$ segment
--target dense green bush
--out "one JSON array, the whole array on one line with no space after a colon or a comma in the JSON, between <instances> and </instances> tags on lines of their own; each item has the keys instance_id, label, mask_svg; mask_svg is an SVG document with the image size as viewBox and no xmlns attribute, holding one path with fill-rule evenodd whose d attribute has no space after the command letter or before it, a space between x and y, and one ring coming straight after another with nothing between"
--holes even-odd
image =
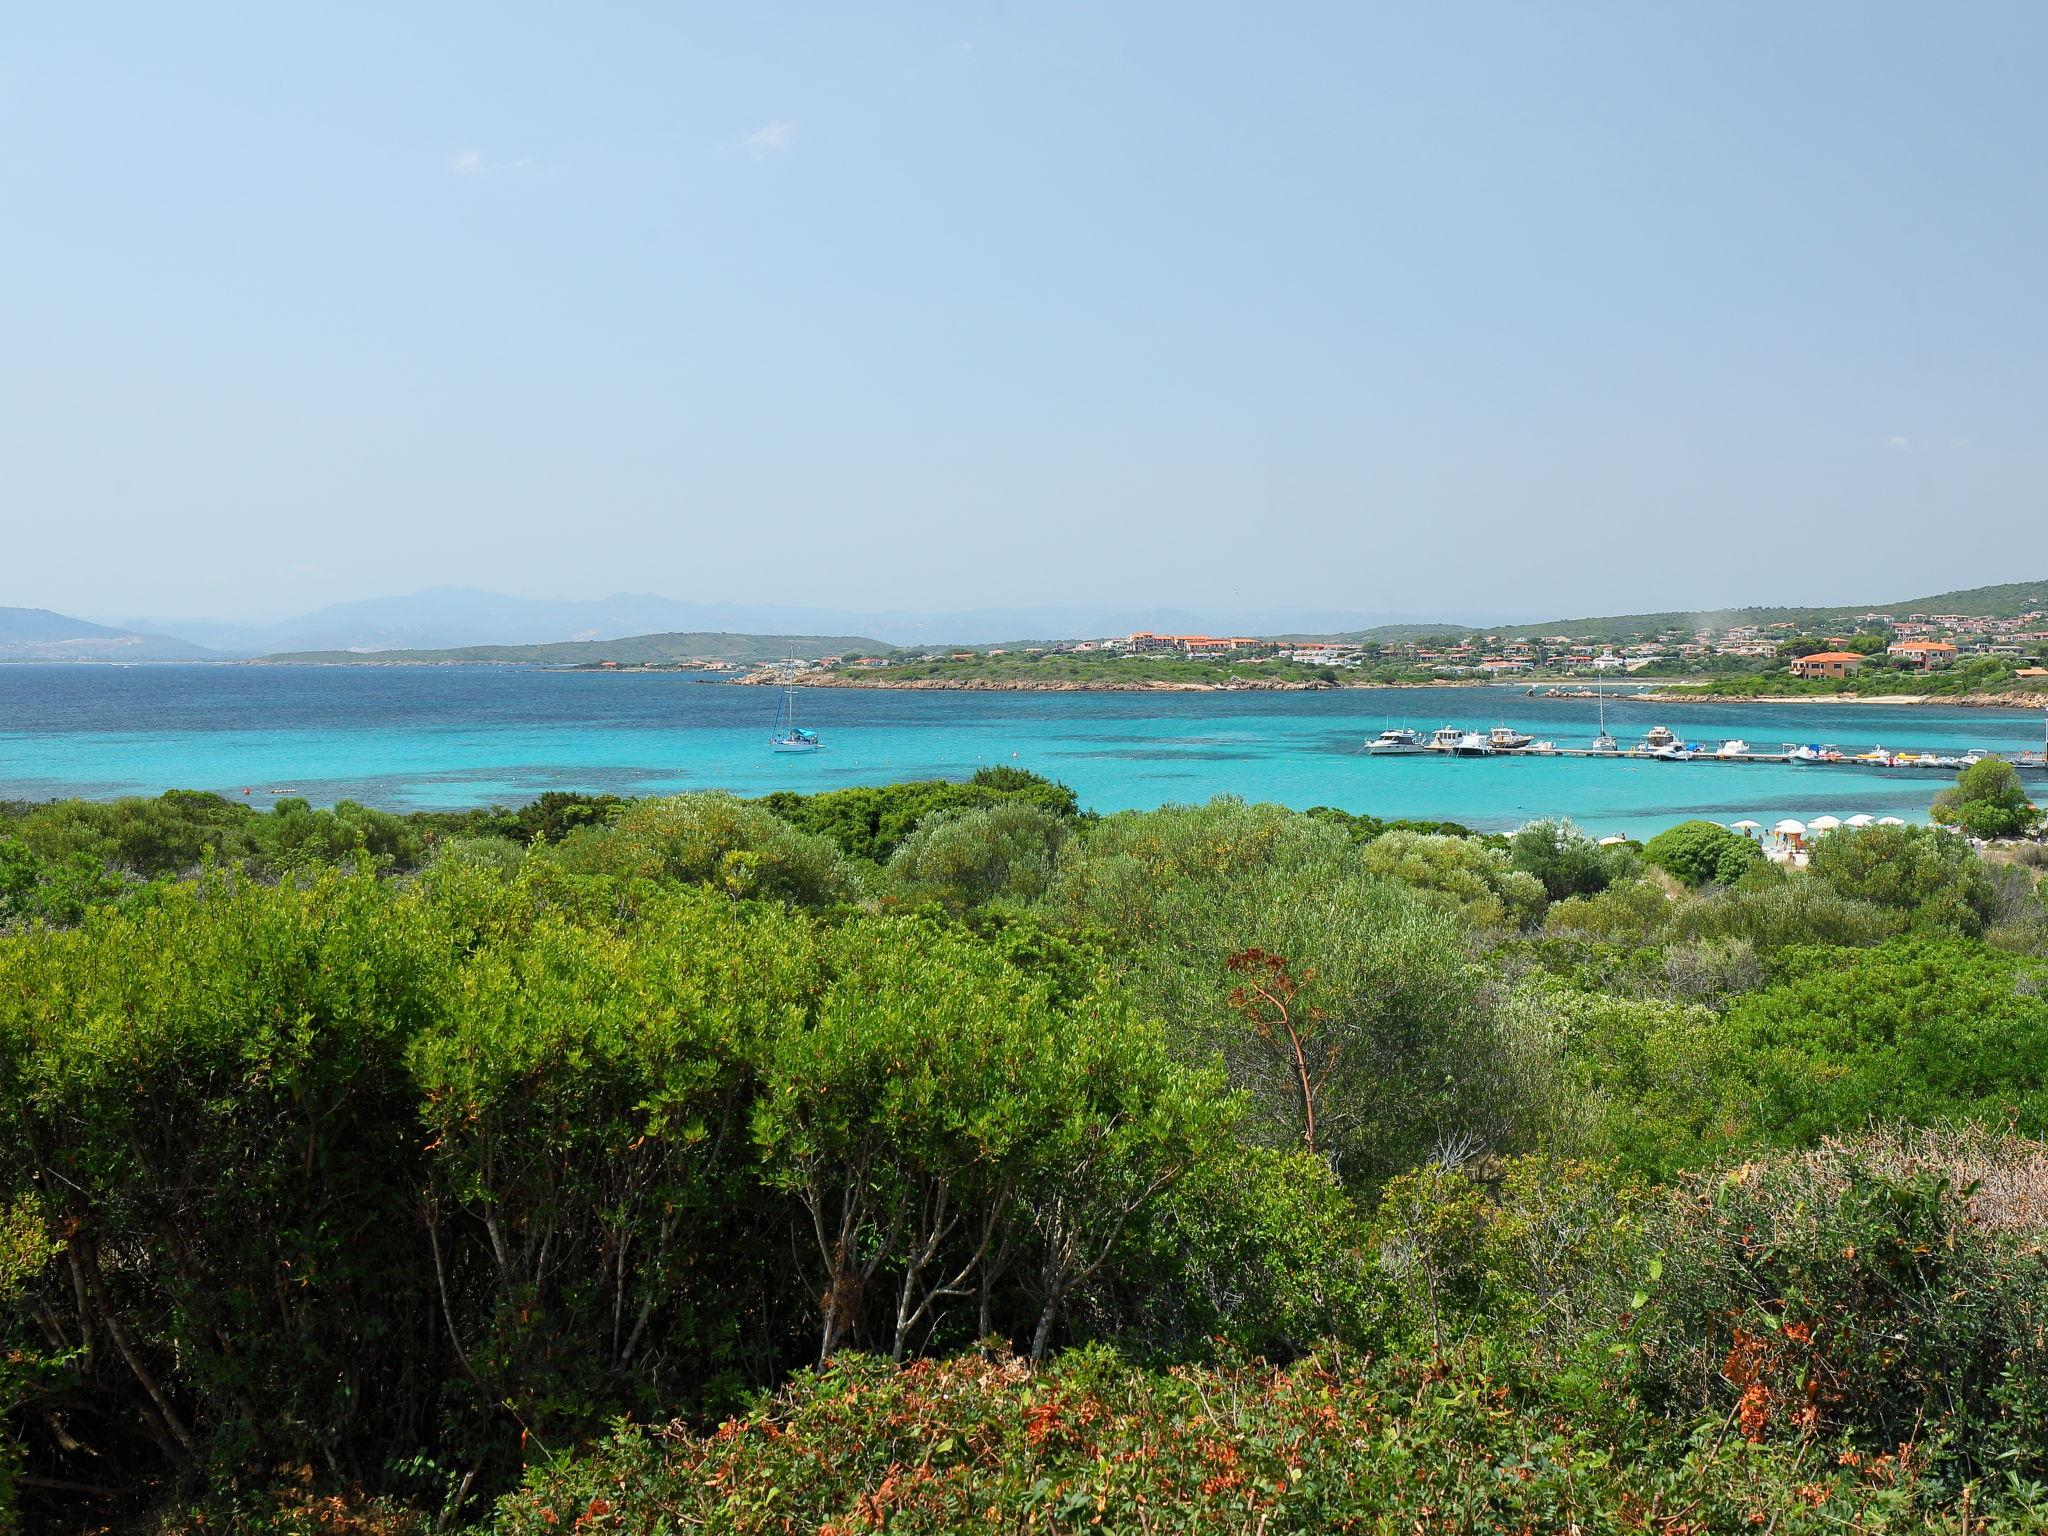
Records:
<instances>
[{"instance_id":1,"label":"dense green bush","mask_svg":"<svg viewBox=\"0 0 2048 1536\"><path fill-rule=\"evenodd\" d=\"M2008 838L2022 835L2040 824L2043 813L2029 802L2016 768L1998 758L1986 758L1960 771L1954 785L1938 794L1933 805L1934 820L1960 828L1964 833L1981 838Z\"/></svg>"},{"instance_id":2,"label":"dense green bush","mask_svg":"<svg viewBox=\"0 0 2048 1536\"><path fill-rule=\"evenodd\" d=\"M1008 801L998 805L929 813L897 848L886 867L908 899L934 899L956 908L1000 900L1027 901L1041 897L1050 885L1059 849L1068 838L1070 824L1042 806Z\"/></svg>"},{"instance_id":3,"label":"dense green bush","mask_svg":"<svg viewBox=\"0 0 2048 1536\"><path fill-rule=\"evenodd\" d=\"M1815 944L1852 948L1877 944L1905 927L1906 914L1845 895L1829 883L1801 872L1788 875L1771 874L1717 891L1671 909L1665 931L1670 937L1697 940L1741 941L1761 955L1792 945Z\"/></svg>"},{"instance_id":4,"label":"dense green bush","mask_svg":"<svg viewBox=\"0 0 2048 1536\"><path fill-rule=\"evenodd\" d=\"M1865 829L1843 829L1816 839L1810 857L1810 875L1841 895L1895 913L1914 928L1977 934L1993 907L1994 886L1986 870L1963 839L1939 828L1873 826Z\"/></svg>"},{"instance_id":5,"label":"dense green bush","mask_svg":"<svg viewBox=\"0 0 2048 1536\"><path fill-rule=\"evenodd\" d=\"M844 857L828 838L799 830L764 808L721 793L699 793L633 803L605 823L582 827L533 855L570 873L710 885L736 898L763 897L814 906L850 898L856 880Z\"/></svg>"},{"instance_id":6,"label":"dense green bush","mask_svg":"<svg viewBox=\"0 0 2048 1536\"><path fill-rule=\"evenodd\" d=\"M1468 925L1477 929L1520 928L1536 920L1545 904L1544 888L1538 879L1513 867L1507 853L1470 838L1390 829L1364 845L1360 862L1367 873L1402 884L1458 915Z\"/></svg>"},{"instance_id":7,"label":"dense green bush","mask_svg":"<svg viewBox=\"0 0 2048 1536\"><path fill-rule=\"evenodd\" d=\"M2048 1507L2028 1488L2004 1502L1981 1496L1957 1524L1951 1483L1928 1477L1920 1454L1841 1460L1803 1444L1752 1444L1709 1421L1664 1428L1629 1411L1622 1371L1586 1375L1564 1399L1547 1398L1466 1357L1431 1363L1333 1351L1279 1369L1241 1362L1144 1371L1105 1351L1082 1351L1034 1373L1017 1361L970 1356L899 1369L853 1355L794 1378L782 1392L715 1430L623 1428L590 1455L544 1463L497 1510L498 1536L555 1536L571 1527L637 1533L700 1529L739 1533L892 1531L940 1536L970 1530L1264 1533L1273 1536L1410 1531L1772 1531L1792 1536L1849 1531L1932 1531L2007 1536L2030 1530Z\"/></svg>"},{"instance_id":8,"label":"dense green bush","mask_svg":"<svg viewBox=\"0 0 2048 1536\"><path fill-rule=\"evenodd\" d=\"M1763 859L1760 847L1752 840L1710 821L1698 820L1681 823L1653 837L1644 847L1643 859L1673 875L1689 887L1709 885L1733 885Z\"/></svg>"},{"instance_id":9,"label":"dense green bush","mask_svg":"<svg viewBox=\"0 0 2048 1536\"><path fill-rule=\"evenodd\" d=\"M1626 845L1603 846L1587 836L1567 819L1544 819L1524 825L1507 839L1513 867L1538 879L1550 901L1592 896L1636 875L1640 861Z\"/></svg>"},{"instance_id":10,"label":"dense green bush","mask_svg":"<svg viewBox=\"0 0 2048 1536\"><path fill-rule=\"evenodd\" d=\"M885 863L926 817L936 812L952 812L1008 804L1033 805L1066 822L1079 818L1078 800L1069 787L1010 766L979 769L967 782L921 781L887 786L853 788L803 795L783 791L763 797L758 804L799 829L828 837L850 858L879 864Z\"/></svg>"},{"instance_id":11,"label":"dense green bush","mask_svg":"<svg viewBox=\"0 0 2048 1536\"><path fill-rule=\"evenodd\" d=\"M1525 1133L1522 1059L1503 1038L1498 1005L1456 919L1441 907L1366 869L1363 852L1338 830L1274 807L1221 801L1108 820L1067 852L1050 901L1066 922L1115 936L1121 975L1142 1007L1165 1017L1188 1053L1220 1053L1234 1085L1251 1096L1254 1131L1270 1146L1304 1146L1327 1157L1349 1182L1370 1183L1446 1145L1515 1146Z\"/></svg>"},{"instance_id":12,"label":"dense green bush","mask_svg":"<svg viewBox=\"0 0 2048 1536\"><path fill-rule=\"evenodd\" d=\"M2048 1468L2048 1267L2041 1256L2048 1173L2038 1144L2001 1144L1984 1138L1920 1137L1826 1147L1805 1156L1747 1164L1691 1181L1659 1210L1643 1236L1659 1255L1659 1269L1632 1337L1647 1402L1667 1412L1726 1414L1745 1437L1842 1446L1837 1463L1915 1459L1953 1486L1967 1476L2037 1488Z\"/></svg>"},{"instance_id":13,"label":"dense green bush","mask_svg":"<svg viewBox=\"0 0 2048 1536\"><path fill-rule=\"evenodd\" d=\"M554 797L521 810L405 815L287 801L268 814L210 796L0 809L0 1506L41 1527L156 1513L161 1527L395 1534L462 1527L539 1460L500 1529L957 1529L962 1519L1060 1529L1408 1528L1916 1529L2038 1516L2043 1409L2042 1143L1924 1132L1801 1151L1878 1122L2048 1132L2048 969L2028 955L2043 915L2030 870L1984 863L1952 834L1837 835L1793 872L1744 856L1732 882L1704 833L1656 869L1543 823L1510 841L1227 801L1090 822L1058 785L1003 769L969 783L757 800ZM617 1416L686 1423L584 1449Z\"/></svg>"},{"instance_id":14,"label":"dense green bush","mask_svg":"<svg viewBox=\"0 0 2048 1536\"><path fill-rule=\"evenodd\" d=\"M1777 984L1739 1000L1728 1013L1731 1085L1760 1133L1779 1143L1801 1145L1878 1122L1901 1120L1919 1125L1959 1119L2014 1124L2029 1134L2048 1133L2048 998L2040 995L2041 967L1961 940L1911 938L1854 953L1813 945L1780 956Z\"/></svg>"}]
</instances>

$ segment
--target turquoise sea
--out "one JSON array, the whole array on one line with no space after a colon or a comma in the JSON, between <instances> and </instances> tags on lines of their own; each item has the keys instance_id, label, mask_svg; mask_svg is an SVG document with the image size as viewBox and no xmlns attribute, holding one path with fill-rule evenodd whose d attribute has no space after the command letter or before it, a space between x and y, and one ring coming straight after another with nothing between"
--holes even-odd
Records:
<instances>
[{"instance_id":1,"label":"turquoise sea","mask_svg":"<svg viewBox=\"0 0 2048 1536\"><path fill-rule=\"evenodd\" d=\"M1592 831L1644 837L1687 817L1775 819L1866 812L1920 817L1944 778L1901 771L1619 760L1367 758L1360 747L1386 725L1514 725L1564 746L1586 746L1598 727L1591 701L1531 698L1512 688L1259 693L1071 693L803 690L799 718L822 733L828 749L810 757L769 753L776 694L684 675L560 673L513 668L0 665L0 799L152 794L174 787L215 790L263 805L288 792L325 804L345 797L400 810L517 802L554 788L641 794L718 787L746 795L968 774L984 764L1011 763L1069 782L1092 809L1143 808L1223 794L1505 829L1537 816L1567 814ZM1625 746L1660 722L1692 741L1741 737L1760 750L1796 741L1845 747L2038 749L2043 719L2028 712L1870 705L1654 704L1610 698L1608 725Z\"/></svg>"}]
</instances>

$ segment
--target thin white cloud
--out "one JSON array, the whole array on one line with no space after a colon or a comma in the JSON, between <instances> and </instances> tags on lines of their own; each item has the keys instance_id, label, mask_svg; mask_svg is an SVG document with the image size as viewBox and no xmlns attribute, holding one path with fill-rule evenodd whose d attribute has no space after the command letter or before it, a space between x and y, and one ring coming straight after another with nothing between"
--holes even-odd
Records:
<instances>
[{"instance_id":1,"label":"thin white cloud","mask_svg":"<svg viewBox=\"0 0 2048 1536\"><path fill-rule=\"evenodd\" d=\"M793 146L798 136L798 125L792 121L781 121L768 124L743 138L740 144L757 158L786 150Z\"/></svg>"},{"instance_id":2,"label":"thin white cloud","mask_svg":"<svg viewBox=\"0 0 2048 1536\"><path fill-rule=\"evenodd\" d=\"M449 170L460 175L475 175L522 169L535 163L530 156L510 161L489 160L482 152L472 149L465 149L452 154L446 163Z\"/></svg>"},{"instance_id":3,"label":"thin white cloud","mask_svg":"<svg viewBox=\"0 0 2048 1536\"><path fill-rule=\"evenodd\" d=\"M1887 442L1889 447L1899 450L1909 449L1911 445L1910 437L1902 435L1893 435L1888 437Z\"/></svg>"}]
</instances>

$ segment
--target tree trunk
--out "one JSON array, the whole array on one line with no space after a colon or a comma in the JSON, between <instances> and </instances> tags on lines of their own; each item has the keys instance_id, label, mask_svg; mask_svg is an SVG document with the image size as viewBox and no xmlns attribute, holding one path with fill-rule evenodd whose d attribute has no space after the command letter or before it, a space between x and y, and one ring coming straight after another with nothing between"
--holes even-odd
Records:
<instances>
[{"instance_id":1,"label":"tree trunk","mask_svg":"<svg viewBox=\"0 0 2048 1536\"><path fill-rule=\"evenodd\" d=\"M78 1254L83 1276L99 1315L120 1354L139 1384L155 1406L164 1424L189 1459L199 1460L196 1442L176 1412L165 1393L140 1357L115 1311L98 1263L95 1243L87 1239L73 1239L73 1251Z\"/></svg>"}]
</instances>

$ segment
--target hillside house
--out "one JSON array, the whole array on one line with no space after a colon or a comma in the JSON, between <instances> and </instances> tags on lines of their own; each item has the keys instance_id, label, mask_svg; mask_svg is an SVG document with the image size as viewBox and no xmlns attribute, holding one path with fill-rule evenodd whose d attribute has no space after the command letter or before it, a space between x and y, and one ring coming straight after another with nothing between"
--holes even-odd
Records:
<instances>
[{"instance_id":1,"label":"hillside house","mask_svg":"<svg viewBox=\"0 0 2048 1536\"><path fill-rule=\"evenodd\" d=\"M1867 658L1860 654L1846 651L1825 651L1799 658L1791 664L1790 671L1794 677L1837 680L1845 679L1859 670Z\"/></svg>"}]
</instances>

